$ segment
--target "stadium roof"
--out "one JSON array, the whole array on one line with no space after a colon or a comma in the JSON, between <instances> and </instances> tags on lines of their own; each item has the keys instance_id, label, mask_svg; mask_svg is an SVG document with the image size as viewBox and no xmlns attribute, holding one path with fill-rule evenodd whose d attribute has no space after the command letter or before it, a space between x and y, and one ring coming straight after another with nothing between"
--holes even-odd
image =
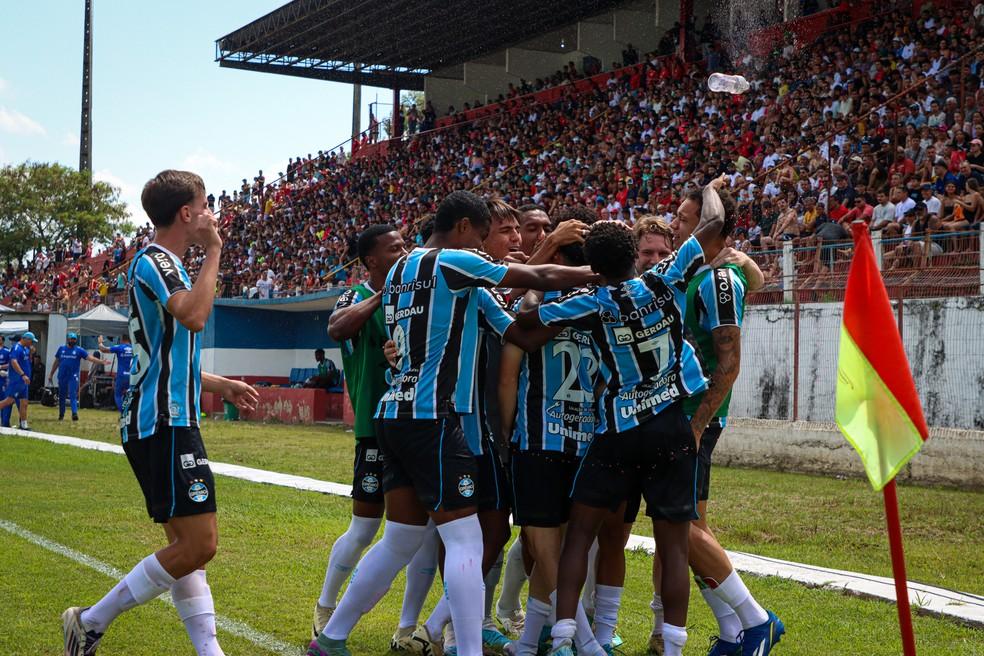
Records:
<instances>
[{"instance_id":1,"label":"stadium roof","mask_svg":"<svg viewBox=\"0 0 984 656\"><path fill-rule=\"evenodd\" d=\"M345 0L294 0L216 41L216 58L220 66L391 88L423 90L423 77L438 69L461 64L489 53L496 52L626 3L622 0Z\"/></svg>"}]
</instances>

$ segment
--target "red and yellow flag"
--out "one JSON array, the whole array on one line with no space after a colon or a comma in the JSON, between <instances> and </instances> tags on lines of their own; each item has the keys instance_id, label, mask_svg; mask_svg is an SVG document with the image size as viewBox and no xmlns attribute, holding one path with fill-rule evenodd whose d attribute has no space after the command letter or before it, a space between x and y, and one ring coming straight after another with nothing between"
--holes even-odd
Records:
<instances>
[{"instance_id":1,"label":"red and yellow flag","mask_svg":"<svg viewBox=\"0 0 984 656\"><path fill-rule=\"evenodd\" d=\"M929 434L896 322L876 261L866 224L852 223L855 249L847 284L841 333L836 394L836 423L845 437L859 453L869 480L876 490L881 490L919 450Z\"/></svg>"}]
</instances>

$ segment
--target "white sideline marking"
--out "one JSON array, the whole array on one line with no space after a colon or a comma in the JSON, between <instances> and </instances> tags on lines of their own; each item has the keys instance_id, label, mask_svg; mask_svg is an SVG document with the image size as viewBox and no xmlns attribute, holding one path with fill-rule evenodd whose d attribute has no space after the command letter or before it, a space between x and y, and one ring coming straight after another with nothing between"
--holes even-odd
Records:
<instances>
[{"instance_id":1,"label":"white sideline marking","mask_svg":"<svg viewBox=\"0 0 984 656\"><path fill-rule=\"evenodd\" d=\"M889 578L798 563L740 552L728 551L729 557L737 570L759 576L771 576L788 579L813 587L824 588L858 596L880 599L895 603L894 581ZM950 617L977 627L984 627L984 597L908 581L910 604L921 612ZM229 464L209 462L213 472L239 479L346 497L351 494L351 486L308 478ZM73 437L0 428L0 434L31 438L86 449L123 454L122 446ZM642 550L650 554L655 553L655 543L651 537L631 535L626 548Z\"/></svg>"},{"instance_id":2,"label":"white sideline marking","mask_svg":"<svg viewBox=\"0 0 984 656\"><path fill-rule=\"evenodd\" d=\"M0 518L0 528L31 543L67 558L116 580L123 579L125 573L108 564L76 550L34 533L13 522ZM298 656L300 650L268 634L259 631L239 621L220 615L216 615L216 627L230 634L247 640L268 651L286 656ZM157 599L174 607L173 602L169 593Z\"/></svg>"}]
</instances>

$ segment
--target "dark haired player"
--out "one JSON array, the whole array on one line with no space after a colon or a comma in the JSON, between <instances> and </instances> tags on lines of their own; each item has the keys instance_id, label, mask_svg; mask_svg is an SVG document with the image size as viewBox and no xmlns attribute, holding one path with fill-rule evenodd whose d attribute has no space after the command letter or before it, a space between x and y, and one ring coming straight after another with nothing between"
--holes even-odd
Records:
<instances>
[{"instance_id":1,"label":"dark haired player","mask_svg":"<svg viewBox=\"0 0 984 656\"><path fill-rule=\"evenodd\" d=\"M215 485L199 430L200 392L211 391L247 410L253 409L259 397L248 384L201 372L199 336L212 309L222 244L215 219L207 207L204 184L197 174L166 169L144 186L141 202L157 231L153 242L134 257L129 270L129 326L137 364L121 418L121 435L124 449L144 495L148 512L154 521L162 524L169 545L144 559L93 607L67 609L63 614L64 656L93 656L104 632L117 616L168 591L199 656L222 656L216 635L214 605L204 568L215 554L217 539ZM179 256L195 244L204 248L205 256L198 279L192 284Z\"/></svg>"},{"instance_id":2,"label":"dark haired player","mask_svg":"<svg viewBox=\"0 0 984 656\"><path fill-rule=\"evenodd\" d=\"M445 586L456 636L458 653L462 656L482 655L483 555L482 531L476 515L476 462L462 434L458 416L473 412L478 332L478 298L475 288L496 286L554 289L576 286L594 278L587 270L545 265L498 264L472 249L480 248L490 229L490 214L484 201L472 193L456 190L441 203L434 218L434 232L425 248L415 248L395 265L386 278L382 302L388 334L397 345L398 369L378 408L378 438L385 457L383 479L387 521L381 540L359 561L359 575L351 583L320 637L308 647L309 656L348 656L345 641L361 616L375 605L421 545L429 516L435 523L445 548ZM516 338L512 325L504 332L507 339Z\"/></svg>"},{"instance_id":3,"label":"dark haired player","mask_svg":"<svg viewBox=\"0 0 984 656\"><path fill-rule=\"evenodd\" d=\"M578 465L596 431L595 384L599 366L590 334L566 327L540 348L527 354L508 344L503 352L499 386L503 430L511 439L511 469L514 494L514 523L523 528L526 543L535 562L531 576L525 626L519 641L507 649L508 653L529 656L537 654L541 632L546 625L555 600L559 557L570 506L569 493ZM578 607L577 649L581 654L605 654L593 635L587 615ZM556 218L558 227L572 220L587 227L598 219L590 208L578 206L559 212ZM583 266L585 261L581 244L572 244L560 248L552 259L554 263L566 266ZM564 292L529 292L521 306L526 308L564 296Z\"/></svg>"},{"instance_id":4,"label":"dark haired player","mask_svg":"<svg viewBox=\"0 0 984 656\"><path fill-rule=\"evenodd\" d=\"M661 592L665 609L664 638L667 656L680 656L686 640L686 621L689 592L687 553L689 522L696 518L695 475L697 442L679 401L706 388L707 382L692 346L684 338L683 322L688 281L707 258L711 259L721 250L715 237L725 228L725 211L716 188L724 183L721 178L704 189L704 218L694 234L677 252L640 276L636 272L637 243L631 229L619 222L598 222L591 228L584 244L585 258L603 282L521 313L517 322L522 329L550 325L578 329L590 333L599 352L606 387L599 400L599 426L574 481L572 495L573 503L560 565L556 623L552 631L555 655L569 656L576 627L575 613L586 573L588 552L601 524L611 512L624 513L626 498L637 488L643 492L664 571Z\"/></svg>"},{"instance_id":5,"label":"dark haired player","mask_svg":"<svg viewBox=\"0 0 984 656\"><path fill-rule=\"evenodd\" d=\"M321 594L315 605L311 639L316 639L334 612L341 586L349 578L363 552L372 542L382 521L384 503L382 487L383 459L376 436L374 414L379 400L387 389L386 374L388 365L383 354L383 345L387 338L380 301L382 288L389 270L397 260L406 255L405 242L394 225L372 225L359 235L357 245L359 259L368 270L369 278L366 283L354 285L340 296L329 319L328 336L341 343L344 373L355 419L354 428L356 442L352 498L352 516L349 527L332 545ZM436 565L436 531L432 529L428 535L429 547L425 545L408 567L403 609L400 622L390 645L395 649L404 649L413 632L422 606L433 582Z\"/></svg>"}]
</instances>

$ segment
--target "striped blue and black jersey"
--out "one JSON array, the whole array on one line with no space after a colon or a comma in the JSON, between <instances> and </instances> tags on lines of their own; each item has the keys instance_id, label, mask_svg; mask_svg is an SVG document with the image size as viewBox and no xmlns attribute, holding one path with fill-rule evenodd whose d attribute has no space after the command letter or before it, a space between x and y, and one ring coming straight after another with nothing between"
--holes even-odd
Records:
<instances>
[{"instance_id":1,"label":"striped blue and black jersey","mask_svg":"<svg viewBox=\"0 0 984 656\"><path fill-rule=\"evenodd\" d=\"M492 357L491 350L501 348L501 341L514 319L507 311L505 301L497 291L480 287L471 297L478 304L479 314L479 339L478 362L476 367L477 381L474 385L473 413L460 415L460 423L468 445L475 456L483 455L485 441L493 436L489 422L487 400L489 392L486 388L486 372ZM459 385L464 379L459 374Z\"/></svg>"},{"instance_id":2,"label":"striped blue and black jersey","mask_svg":"<svg viewBox=\"0 0 984 656\"><path fill-rule=\"evenodd\" d=\"M577 456L583 455L594 435L597 417L595 403L595 382L599 367L598 356L594 349L591 334L565 327L560 333L535 352L525 354L521 365L517 397L517 415L511 440L520 450L561 452ZM544 294L543 303L563 297L564 293L552 291Z\"/></svg>"},{"instance_id":3,"label":"striped blue and black jersey","mask_svg":"<svg viewBox=\"0 0 984 656\"><path fill-rule=\"evenodd\" d=\"M607 386L598 401L599 423L596 432L623 432L646 422L672 403L707 389L707 381L693 347L684 337L684 315L688 282L703 263L703 251L695 238L691 237L677 251L640 276L612 286L590 286L540 306L539 317L544 324L571 327L591 333L600 357L600 372Z\"/></svg>"},{"instance_id":4,"label":"striped blue and black jersey","mask_svg":"<svg viewBox=\"0 0 984 656\"><path fill-rule=\"evenodd\" d=\"M467 414L473 412L478 344L478 302L473 298L478 287L498 287L509 268L492 260L480 252L468 250L416 248L395 263L387 276L382 302L387 332L396 344L399 358L396 373L391 376L390 389L383 395L376 413L376 418L434 419L446 416L450 413Z\"/></svg>"},{"instance_id":5,"label":"striped blue and black jersey","mask_svg":"<svg viewBox=\"0 0 984 656\"><path fill-rule=\"evenodd\" d=\"M167 303L173 294L192 289L191 281L179 258L159 245L152 244L135 255L129 271L129 329L134 359L131 371L131 386L123 408L121 423L122 440L147 438L156 434L159 424L175 427L193 427L199 424L201 387L200 346L198 335L185 328L167 309Z\"/></svg>"}]
</instances>

